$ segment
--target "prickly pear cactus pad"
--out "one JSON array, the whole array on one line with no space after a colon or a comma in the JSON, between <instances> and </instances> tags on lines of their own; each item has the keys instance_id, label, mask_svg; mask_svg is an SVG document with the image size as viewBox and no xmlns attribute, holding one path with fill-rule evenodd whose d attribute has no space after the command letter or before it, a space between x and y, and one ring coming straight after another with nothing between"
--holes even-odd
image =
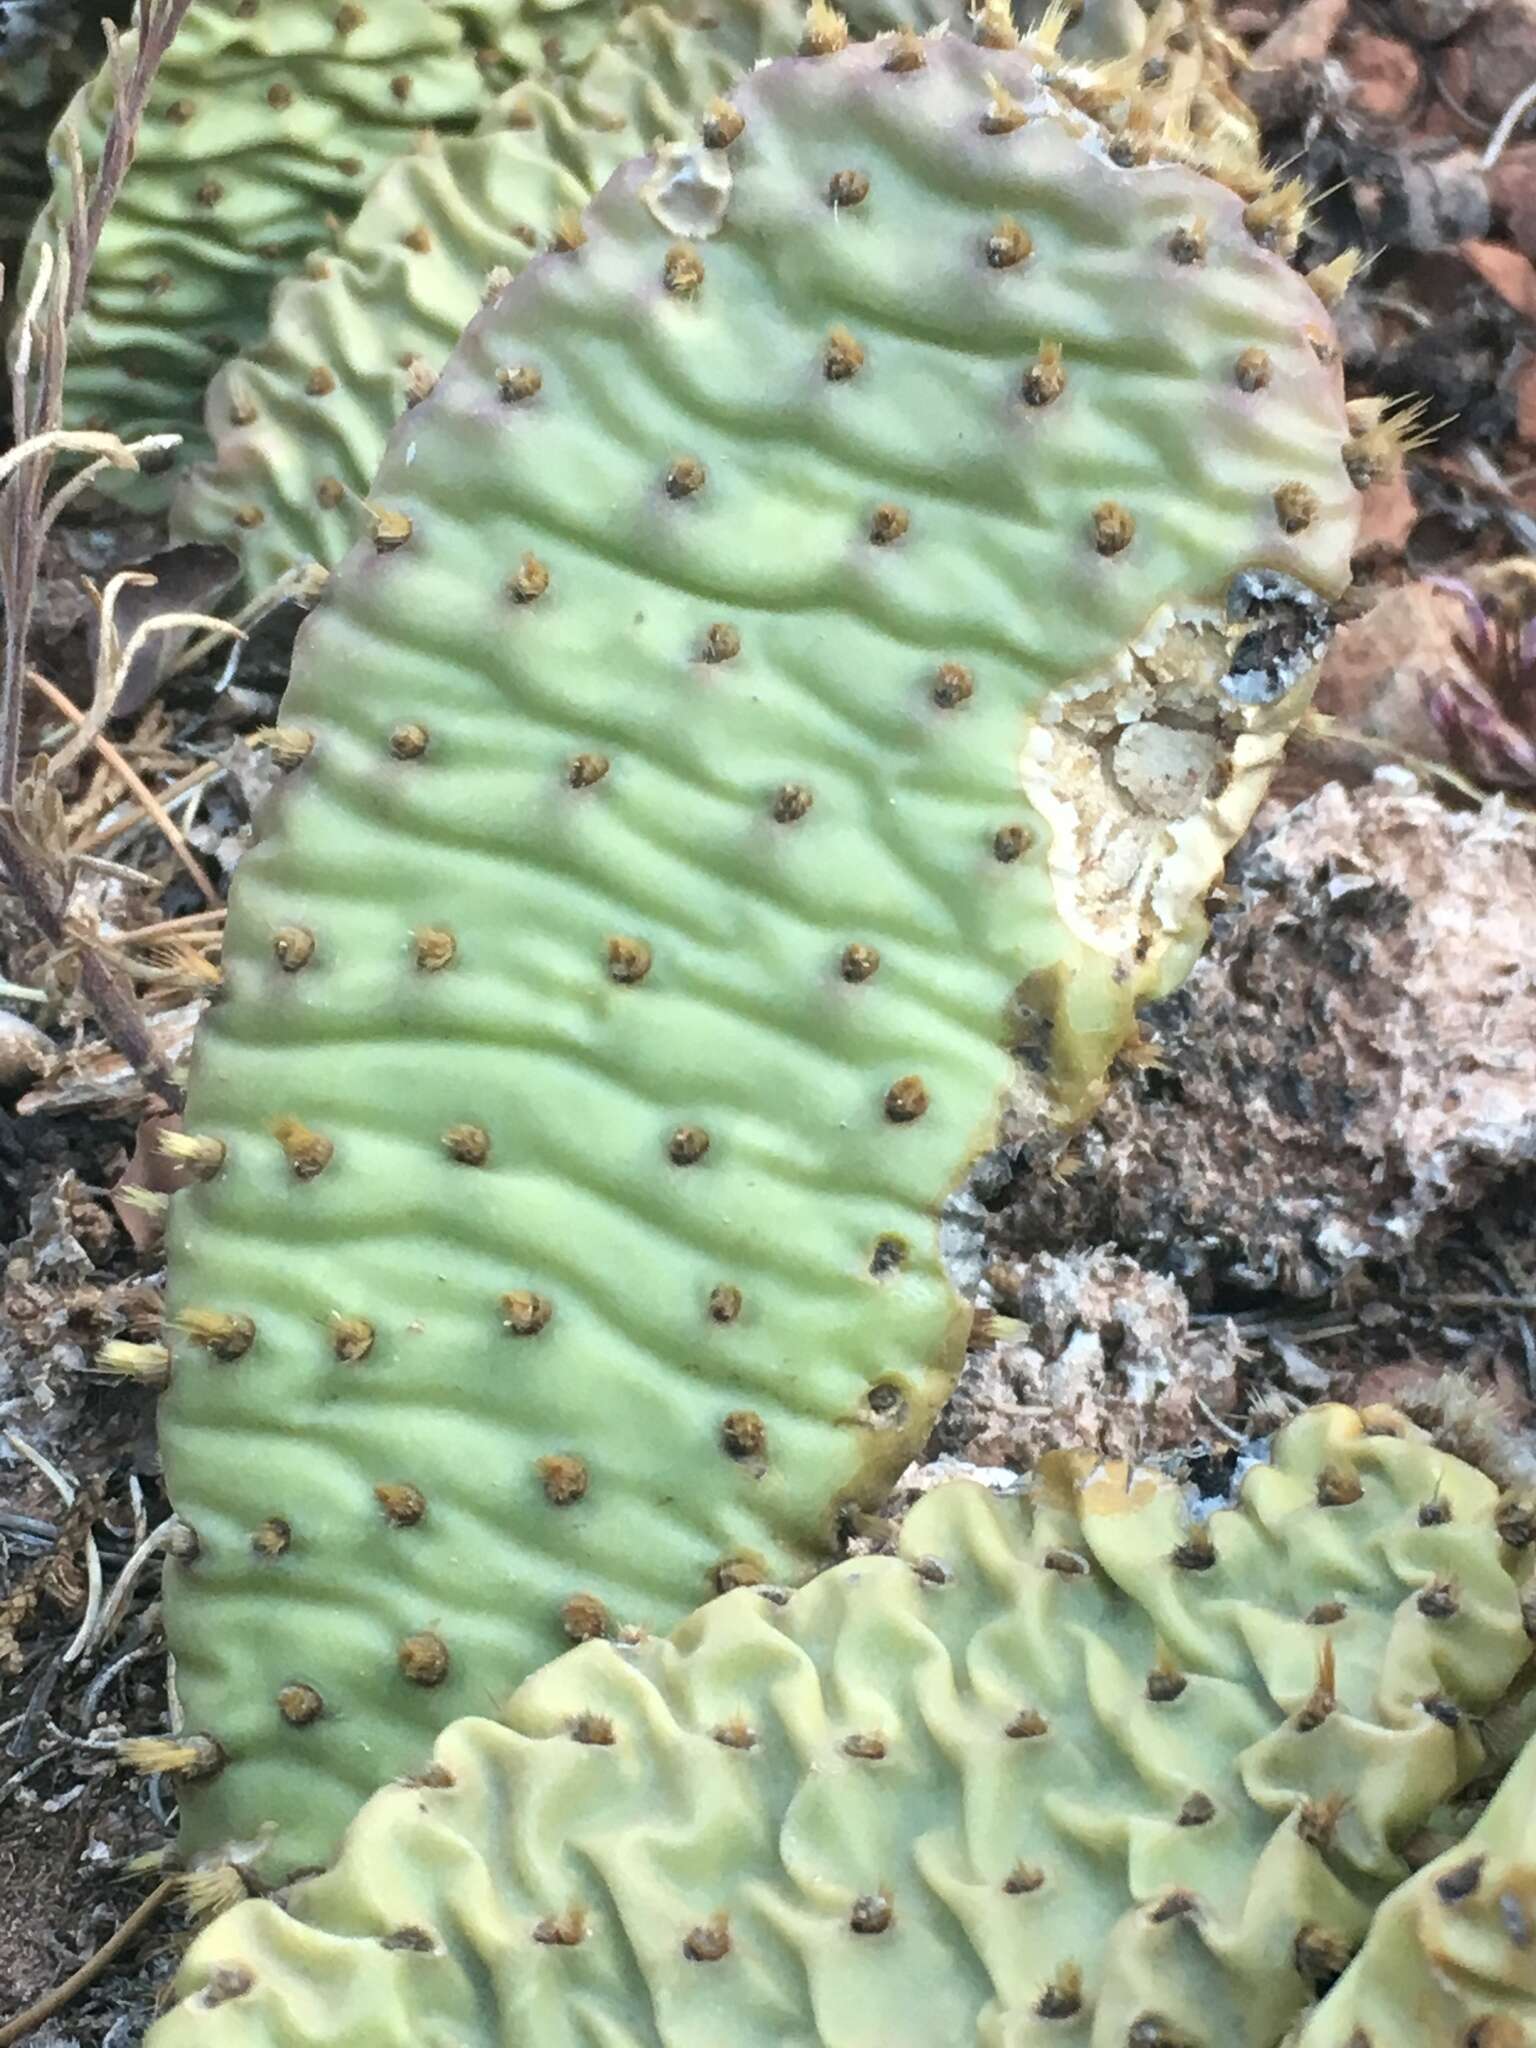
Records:
<instances>
[{"instance_id":1,"label":"prickly pear cactus pad","mask_svg":"<svg viewBox=\"0 0 1536 2048\"><path fill-rule=\"evenodd\" d=\"M1083 0L1079 6L1063 8L1058 0L1022 0L1015 10L1025 27L1035 26L1044 16L1063 15L1061 42L1065 54L1074 61L1103 61L1140 56L1151 32L1151 17L1138 0ZM1174 0L1179 10L1182 23L1182 0Z\"/></svg>"},{"instance_id":2,"label":"prickly pear cactus pad","mask_svg":"<svg viewBox=\"0 0 1536 2048\"><path fill-rule=\"evenodd\" d=\"M1324 1409L1289 1427L1232 1510L1192 1526L1171 1483L1122 1466L1051 1454L1027 1503L950 1483L916 1505L895 1556L845 1562L787 1599L744 1589L704 1609L671 1638L587 1644L528 1680L497 1722L469 1719L440 1738L431 1768L368 1802L334 1870L276 1903L238 1905L198 1940L179 1979L183 2004L151 2034L152 2047L399 2048L441 2038L472 2048L781 2043L870 2048L905 2039L1001 2048L1273 2048L1354 1953L1377 1901L1408 1872L1399 1847L1485 1757L1473 1718L1501 1697L1529 1659L1516 1554L1500 1543L1495 1486L1385 1412Z\"/></svg>"},{"instance_id":3,"label":"prickly pear cactus pad","mask_svg":"<svg viewBox=\"0 0 1536 2048\"><path fill-rule=\"evenodd\" d=\"M486 57L503 60L521 74L580 70L633 12L622 0L446 0ZM769 36L779 0L732 0L723 8L710 0L668 0L664 15L677 30L710 32L734 12L739 25L758 13L764 17L763 34ZM858 0L847 11L852 32L860 37L902 27L923 27L935 17L931 5L903 6L900 0ZM675 96L664 65L655 75L663 109ZM967 5L943 10L958 27L969 18ZM1116 14L1138 0L1107 0ZM1106 0L1087 0L1091 12L1103 12Z\"/></svg>"},{"instance_id":4,"label":"prickly pear cactus pad","mask_svg":"<svg viewBox=\"0 0 1536 2048\"><path fill-rule=\"evenodd\" d=\"M1391 2048L1397 2043L1445 2041L1473 2048L1527 2048L1536 2038L1536 1744L1533 1737L1524 1749L1482 1818L1464 1840L1405 1881L1378 1912L1362 1950L1328 2000L1301 2031L1296 2048Z\"/></svg>"},{"instance_id":5,"label":"prickly pear cactus pad","mask_svg":"<svg viewBox=\"0 0 1536 2048\"><path fill-rule=\"evenodd\" d=\"M516 274L622 163L661 139L684 140L711 99L763 57L792 54L804 33L799 0L725 0L705 28L682 28L660 7L637 8L578 77L531 82L503 96L475 138L432 144L387 168L335 248L279 287L262 341L222 369L207 393L206 422L216 455L181 483L172 515L177 538L219 542L241 553L249 586L259 591L307 557L332 566L367 524L363 499L394 421L430 384L485 294L489 273Z\"/></svg>"},{"instance_id":6,"label":"prickly pear cactus pad","mask_svg":"<svg viewBox=\"0 0 1536 2048\"><path fill-rule=\"evenodd\" d=\"M350 218L380 168L426 124L470 125L484 107L487 86L456 20L433 0L368 0L366 5L297 0L195 0L160 71L129 176L105 230L84 311L72 325L66 423L96 423L128 436L174 429L188 435L187 455L200 447L199 417L207 381L223 360L262 332L273 283L329 236L328 217ZM75 97L64 118L76 127L87 169L98 162L113 99L106 69ZM58 130L51 145L55 195L34 229L33 242L55 230L55 210L70 204L67 160ZM145 504L167 492L163 478L125 486Z\"/></svg>"},{"instance_id":7,"label":"prickly pear cactus pad","mask_svg":"<svg viewBox=\"0 0 1536 2048\"><path fill-rule=\"evenodd\" d=\"M166 1595L187 1726L208 1739L183 1807L190 1848L252 1842L267 1873L325 1858L359 1798L573 1636L670 1624L714 1589L804 1576L919 1445L957 1369L970 1317L941 1259L941 1209L993 1135L1021 1030L1071 1090L1085 1088L1198 940L1198 905L1299 709L1325 591L1343 582L1355 519L1327 318L1223 187L1176 163L1121 166L1023 53L900 37L838 52L766 65L707 115L704 142L626 167L560 252L541 256L473 323L434 392L396 431L374 490L375 523L305 631L277 744L293 775L239 878L222 1001L200 1040L187 1115L205 1173L171 1222L176 1357L161 1430L169 1488L198 1545Z\"/></svg>"}]
</instances>

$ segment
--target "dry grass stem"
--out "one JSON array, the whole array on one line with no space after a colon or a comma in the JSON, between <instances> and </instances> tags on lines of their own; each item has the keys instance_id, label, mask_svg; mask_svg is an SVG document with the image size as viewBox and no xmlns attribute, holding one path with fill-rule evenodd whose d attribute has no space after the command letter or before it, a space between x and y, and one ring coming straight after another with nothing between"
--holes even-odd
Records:
<instances>
[{"instance_id":1,"label":"dry grass stem","mask_svg":"<svg viewBox=\"0 0 1536 2048\"><path fill-rule=\"evenodd\" d=\"M85 169L77 135L66 124L61 135L69 195L67 215L52 243L42 245L30 291L17 326L9 378L16 445L0 459L0 592L5 614L0 660L0 864L26 919L56 954L76 948L82 988L108 1036L143 1078L173 1103L180 1100L131 989L102 952L68 930L71 872L61 868L45 834L29 828L18 813L24 711L29 677L28 651L44 545L53 521L104 468L136 469L142 454L174 443L174 437L154 436L130 444L111 434L65 428L64 385L70 324L83 305L95 252L135 150L138 131L161 60L190 8L191 0L143 0L131 50L105 25L115 101L94 173ZM106 748L99 729L111 712L129 663L151 632L218 624L197 613L149 622L123 644L110 628L110 606L103 599L102 650L91 714L78 714L49 683L44 691L81 731L53 766L54 773L89 747ZM215 900L211 885L162 810L157 822L206 897ZM62 454L90 456L85 468L49 496L55 463ZM114 766L153 817L158 805L119 756Z\"/></svg>"},{"instance_id":2,"label":"dry grass stem","mask_svg":"<svg viewBox=\"0 0 1536 2048\"><path fill-rule=\"evenodd\" d=\"M189 847L174 820L120 751L100 733L91 733L90 743L124 784L164 836L172 852L198 888L211 909L222 908L218 892ZM33 669L29 674L31 685L84 734L90 721L87 714L81 712L55 686Z\"/></svg>"}]
</instances>

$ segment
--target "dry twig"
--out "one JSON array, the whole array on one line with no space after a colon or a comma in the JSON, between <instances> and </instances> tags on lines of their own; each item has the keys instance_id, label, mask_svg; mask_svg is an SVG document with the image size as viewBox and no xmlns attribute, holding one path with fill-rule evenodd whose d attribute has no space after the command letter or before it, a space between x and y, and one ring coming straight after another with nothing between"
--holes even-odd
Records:
<instances>
[{"instance_id":1,"label":"dry twig","mask_svg":"<svg viewBox=\"0 0 1536 2048\"><path fill-rule=\"evenodd\" d=\"M101 1975L129 1943L134 1940L155 1917L177 1889L177 1880L169 1878L162 1881L94 1954L65 1982L0 2029L0 2048L8 2048L62 2009Z\"/></svg>"},{"instance_id":2,"label":"dry twig","mask_svg":"<svg viewBox=\"0 0 1536 2048\"><path fill-rule=\"evenodd\" d=\"M96 750L137 800L151 820L158 826L174 854L198 888L211 909L221 908L219 896L208 876L189 849L181 832L154 794L115 746L97 731L90 736ZM30 672L30 681L56 710L78 726L76 740L85 734L91 722L89 716L81 712L59 691L35 670Z\"/></svg>"}]
</instances>

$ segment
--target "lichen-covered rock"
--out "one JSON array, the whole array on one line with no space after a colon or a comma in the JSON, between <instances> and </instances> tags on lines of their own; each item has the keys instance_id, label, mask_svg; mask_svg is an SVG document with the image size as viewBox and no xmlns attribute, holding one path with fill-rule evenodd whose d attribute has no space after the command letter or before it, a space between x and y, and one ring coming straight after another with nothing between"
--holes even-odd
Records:
<instances>
[{"instance_id":1,"label":"lichen-covered rock","mask_svg":"<svg viewBox=\"0 0 1536 2048\"><path fill-rule=\"evenodd\" d=\"M1089 1252L997 1262L987 1270L985 1296L1001 1314L981 1316L974 1348L935 1429L926 1454L981 1466L1029 1470L1047 1449L1078 1445L1135 1461L1210 1434L1196 1400L1220 1412L1230 1406L1243 1347L1231 1324L1192 1329L1187 1301L1176 1284L1101 1246Z\"/></svg>"},{"instance_id":2,"label":"lichen-covered rock","mask_svg":"<svg viewBox=\"0 0 1536 2048\"><path fill-rule=\"evenodd\" d=\"M206 384L221 362L262 333L273 284L355 211L375 174L425 125L470 126L484 108L488 89L457 21L433 0L368 0L368 4L317 5L317 0L195 0L160 69L123 190L103 233L84 309L71 327L66 423L103 425L126 436L176 430L188 437L183 458L201 450L199 419ZM112 104L112 84L105 68L75 96L63 119L76 127L88 171L98 163ZM33 229L31 257L70 199L67 162L57 131L50 148L55 194ZM164 498L165 474L116 486L140 505Z\"/></svg>"},{"instance_id":3,"label":"lichen-covered rock","mask_svg":"<svg viewBox=\"0 0 1536 2048\"><path fill-rule=\"evenodd\" d=\"M669 1625L715 1587L804 1576L919 1448L960 1364L970 1316L940 1257L943 1205L992 1138L1022 1027L1072 1096L1092 1086L1142 995L1167 986L1199 947L1201 900L1300 709L1324 591L1344 579L1356 510L1325 316L1239 196L1178 162L1124 165L1025 52L900 37L827 54L762 66L707 118L703 142L627 166L558 253L541 256L473 323L434 391L398 428L373 492L375 524L304 631L276 745L294 773L235 885L223 999L201 1037L187 1113L205 1183L178 1198L170 1229L177 1356L161 1422L167 1483L198 1547L169 1574L166 1605L187 1724L211 1743L182 1806L191 1851L239 1842L267 1874L326 1857L359 1798L574 1635ZM1208 749L1208 774L1173 792L1158 736ZM1075 748L1089 730L1120 794L1109 802Z\"/></svg>"},{"instance_id":4,"label":"lichen-covered rock","mask_svg":"<svg viewBox=\"0 0 1536 2048\"><path fill-rule=\"evenodd\" d=\"M1241 857L1211 947L1184 989L1150 1015L1143 1054L1121 1074L1092 1127L1065 1141L1037 1102L1018 1096L1019 1170L1002 1231L1025 1248L1117 1241L1169 1262L1186 1280L1219 1279L1308 1297L1325 1291L1358 1260L1400 1257L1507 1174L1536 1161L1536 941L1528 911L1536 886L1536 822L1496 798L1478 811L1454 810L1391 771L1362 792L1329 785L1274 823ZM1065 1142L1072 1150L1064 1176L1044 1170Z\"/></svg>"},{"instance_id":5,"label":"lichen-covered rock","mask_svg":"<svg viewBox=\"0 0 1536 2048\"><path fill-rule=\"evenodd\" d=\"M240 1904L198 1939L178 1980L183 2003L151 2033L152 2048L409 2048L438 2037L471 2048L575 2048L579 2042L882 2048L895 2039L1020 2048L1271 2048L1348 1964L1380 1900L1409 1874L1400 1845L1487 1760L1478 1725L1531 1660L1521 1607L1527 1554L1502 1540L1515 1526L1491 1481L1433 1448L1389 1411L1320 1409L1284 1431L1232 1510L1191 1525L1170 1482L1089 1456L1049 1458L1028 1500L999 1503L965 1484L933 1492L907 1518L899 1556L847 1561L788 1598L741 1590L690 1620L670 1641L643 1636L574 1650L524 1684L497 1722L461 1721L440 1738L430 1767L367 1803L334 1870L275 1902Z\"/></svg>"},{"instance_id":6,"label":"lichen-covered rock","mask_svg":"<svg viewBox=\"0 0 1536 2048\"><path fill-rule=\"evenodd\" d=\"M1401 2043L1455 2042L1469 2048L1523 2048L1536 2037L1536 1739L1529 1740L1484 1814L1465 1839L1406 1880L1375 1914L1365 1945L1329 1998L1299 2031L1294 2048L1392 2048Z\"/></svg>"}]
</instances>

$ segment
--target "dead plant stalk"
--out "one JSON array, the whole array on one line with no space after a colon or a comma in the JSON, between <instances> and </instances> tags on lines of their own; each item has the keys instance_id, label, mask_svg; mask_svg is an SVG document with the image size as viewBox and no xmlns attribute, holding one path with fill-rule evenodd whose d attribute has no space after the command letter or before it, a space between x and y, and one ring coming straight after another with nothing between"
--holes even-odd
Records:
<instances>
[{"instance_id":1,"label":"dead plant stalk","mask_svg":"<svg viewBox=\"0 0 1536 2048\"><path fill-rule=\"evenodd\" d=\"M104 953L68 929L69 871L40 835L28 830L21 774L21 748L29 640L44 546L54 519L106 467L137 469L142 454L174 445L175 437L153 436L137 443L63 428L63 394L70 324L83 306L94 255L135 151L138 131L159 66L192 0L142 0L136 37L130 51L107 28L115 98L99 165L88 175L73 131L64 130L64 146L70 160L72 207L53 245L43 245L29 298L17 329L10 377L15 446L0 464L0 589L6 612L0 664L0 864L29 921L51 948L78 952L82 989L108 1036L144 1079L173 1103L179 1099L138 1003ZM89 455L85 467L49 495L56 458L70 452Z\"/></svg>"}]
</instances>

